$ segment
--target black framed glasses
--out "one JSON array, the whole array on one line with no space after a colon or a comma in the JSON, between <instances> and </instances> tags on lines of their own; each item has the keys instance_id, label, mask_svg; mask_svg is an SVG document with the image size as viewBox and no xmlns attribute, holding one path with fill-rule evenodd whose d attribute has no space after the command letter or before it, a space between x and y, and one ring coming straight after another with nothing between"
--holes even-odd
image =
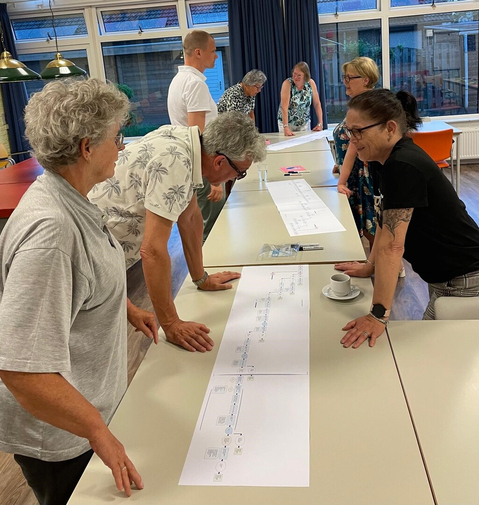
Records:
<instances>
[{"instance_id":1,"label":"black framed glasses","mask_svg":"<svg viewBox=\"0 0 479 505\"><path fill-rule=\"evenodd\" d=\"M252 86L254 87L259 91L261 91L263 87L263 84L256 84Z\"/></svg>"},{"instance_id":2,"label":"black framed glasses","mask_svg":"<svg viewBox=\"0 0 479 505\"><path fill-rule=\"evenodd\" d=\"M354 137L357 140L361 140L362 136L362 132L373 127L386 123L384 122L380 122L361 128L354 128L350 129L345 126L344 125L344 130L347 136L350 138Z\"/></svg>"},{"instance_id":3,"label":"black framed glasses","mask_svg":"<svg viewBox=\"0 0 479 505\"><path fill-rule=\"evenodd\" d=\"M247 176L247 170L241 172L231 160L229 157L222 153L218 152L215 153L220 156L224 156L233 170L237 173L236 180L240 180Z\"/></svg>"},{"instance_id":4,"label":"black framed glasses","mask_svg":"<svg viewBox=\"0 0 479 505\"><path fill-rule=\"evenodd\" d=\"M343 74L342 76L342 80L347 83L348 83L352 80L362 78L362 76L351 76Z\"/></svg>"},{"instance_id":5,"label":"black framed glasses","mask_svg":"<svg viewBox=\"0 0 479 505\"><path fill-rule=\"evenodd\" d=\"M115 143L118 149L121 149L124 143L124 134L122 133L118 134L120 135L115 136Z\"/></svg>"}]
</instances>

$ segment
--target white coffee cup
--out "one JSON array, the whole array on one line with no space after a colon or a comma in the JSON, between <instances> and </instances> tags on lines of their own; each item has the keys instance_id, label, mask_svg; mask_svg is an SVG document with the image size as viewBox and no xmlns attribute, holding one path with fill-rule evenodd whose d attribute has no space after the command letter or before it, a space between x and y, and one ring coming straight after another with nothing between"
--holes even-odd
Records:
<instances>
[{"instance_id":1,"label":"white coffee cup","mask_svg":"<svg viewBox=\"0 0 479 505\"><path fill-rule=\"evenodd\" d=\"M350 293L351 289L351 279L349 275L342 273L338 273L331 276L330 280L330 284L331 290L333 294L339 297L346 296Z\"/></svg>"}]
</instances>

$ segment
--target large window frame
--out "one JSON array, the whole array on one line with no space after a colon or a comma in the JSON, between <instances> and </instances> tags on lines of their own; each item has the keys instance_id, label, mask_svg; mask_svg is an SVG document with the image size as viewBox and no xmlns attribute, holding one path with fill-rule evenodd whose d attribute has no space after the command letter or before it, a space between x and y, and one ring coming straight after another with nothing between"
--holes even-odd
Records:
<instances>
[{"instance_id":1,"label":"large window frame","mask_svg":"<svg viewBox=\"0 0 479 505\"><path fill-rule=\"evenodd\" d=\"M334 14L318 16L321 32L321 25L348 22L357 22L369 20L379 20L381 28L382 66L382 84L384 88L389 88L391 84L390 71L389 23L390 19L412 16L417 16L438 13L448 13L474 11L479 11L479 5L477 0L465 0L454 2L435 3L434 7L430 4L412 6L390 7L390 0L378 0L377 9L364 11L340 12L336 15ZM441 119L449 121L464 121L479 120L479 113L477 114L463 114L438 116L434 116L434 119Z\"/></svg>"},{"instance_id":2,"label":"large window frame","mask_svg":"<svg viewBox=\"0 0 479 505\"><path fill-rule=\"evenodd\" d=\"M83 12L88 30L88 37L62 38L59 42L60 51L84 49L87 53L91 77L106 78L103 65L101 43L106 42L137 40L144 38L160 38L179 36L184 38L191 29L190 24L189 4L202 3L208 0L171 0L133 3L129 0L56 0L54 8L55 15ZM479 4L477 0L465 0L454 2L437 2L434 8L429 4L412 6L390 7L390 0L378 0L377 10L358 11L318 16L320 27L324 24L339 23L366 20L379 20L381 28L382 66L383 71L382 82L384 87L390 87L389 20L393 18L422 15L434 13L447 13L471 11L479 11ZM143 7L162 6L176 4L180 26L176 28L166 28L147 33L125 32L101 34L98 25L99 11L123 8L137 9ZM11 19L44 16L48 11L48 3L43 0L43 7L39 12L38 1L19 2L7 5ZM21 60L21 54L48 51L53 47L52 42L38 41L34 42L17 42L17 49ZM228 26L214 23L203 26L195 25L195 28L204 28L212 34L228 33ZM455 119L464 121L479 120L479 114L435 116L450 121Z\"/></svg>"}]
</instances>

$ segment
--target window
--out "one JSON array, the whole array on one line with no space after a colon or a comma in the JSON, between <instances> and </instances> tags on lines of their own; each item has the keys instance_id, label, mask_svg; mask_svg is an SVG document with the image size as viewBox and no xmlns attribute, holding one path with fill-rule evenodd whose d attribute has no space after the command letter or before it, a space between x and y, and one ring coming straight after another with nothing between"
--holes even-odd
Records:
<instances>
[{"instance_id":1,"label":"window","mask_svg":"<svg viewBox=\"0 0 479 505\"><path fill-rule=\"evenodd\" d=\"M432 2L432 0L391 0L391 7L413 6L422 5L430 5ZM454 2L464 1L462 0L435 0L435 3Z\"/></svg>"},{"instance_id":2,"label":"window","mask_svg":"<svg viewBox=\"0 0 479 505\"><path fill-rule=\"evenodd\" d=\"M42 53L21 53L20 60L30 68L38 73L42 72L48 63L54 59L56 52L44 52ZM65 59L69 59L79 67L89 72L87 56L86 50L82 49L83 50L73 50L61 51L61 53ZM24 82L29 96L33 93L41 90L48 81L38 80L32 81Z\"/></svg>"},{"instance_id":3,"label":"window","mask_svg":"<svg viewBox=\"0 0 479 505\"><path fill-rule=\"evenodd\" d=\"M143 30L155 30L174 27L179 27L179 21L176 6L165 6L165 7L131 10L102 11L101 15L102 33L110 33L132 31L137 31L141 28Z\"/></svg>"},{"instance_id":4,"label":"window","mask_svg":"<svg viewBox=\"0 0 479 505\"><path fill-rule=\"evenodd\" d=\"M177 67L183 64L182 43L180 36L160 39L144 39L140 41L127 41L103 43L102 47L106 78L113 82L121 84L131 103L131 121L124 131L125 135L130 136L143 135L157 128L162 124L168 124L167 98L170 82L177 72Z\"/></svg>"},{"instance_id":5,"label":"window","mask_svg":"<svg viewBox=\"0 0 479 505\"><path fill-rule=\"evenodd\" d=\"M430 116L453 114L467 114L479 112L478 105L478 64L479 58L477 47L479 11L468 11L451 14L434 14L422 16L402 17L390 19L390 57L391 89L395 90L404 89L411 92L417 99L421 115Z\"/></svg>"},{"instance_id":6,"label":"window","mask_svg":"<svg viewBox=\"0 0 479 505\"><path fill-rule=\"evenodd\" d=\"M209 2L205 3L195 3L189 4L189 26L191 27L197 25L205 25L217 23L224 25L228 23L228 10L226 2Z\"/></svg>"},{"instance_id":7,"label":"window","mask_svg":"<svg viewBox=\"0 0 479 505\"><path fill-rule=\"evenodd\" d=\"M377 10L377 0L317 0L318 6L318 15L333 14L343 12L357 11L368 10Z\"/></svg>"},{"instance_id":8,"label":"window","mask_svg":"<svg viewBox=\"0 0 479 505\"><path fill-rule=\"evenodd\" d=\"M376 62L381 72L382 60L381 37L380 20L371 20L370 21L350 22L321 25L321 45L326 105L328 121L333 123L342 121L346 115L348 98L345 93L345 89L341 79L343 64L359 56L368 56Z\"/></svg>"},{"instance_id":9,"label":"window","mask_svg":"<svg viewBox=\"0 0 479 505\"><path fill-rule=\"evenodd\" d=\"M12 27L17 41L40 40L48 40L50 35L53 39L54 35L51 15L39 18L12 20ZM55 26L58 38L75 37L88 35L86 24L83 14L74 14L70 15L55 15Z\"/></svg>"}]
</instances>

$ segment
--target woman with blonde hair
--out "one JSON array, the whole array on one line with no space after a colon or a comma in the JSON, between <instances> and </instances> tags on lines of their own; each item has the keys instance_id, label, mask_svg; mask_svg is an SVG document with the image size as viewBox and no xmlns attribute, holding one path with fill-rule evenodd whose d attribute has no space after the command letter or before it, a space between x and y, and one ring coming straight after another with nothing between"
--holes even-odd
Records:
<instances>
[{"instance_id":1,"label":"woman with blonde hair","mask_svg":"<svg viewBox=\"0 0 479 505\"><path fill-rule=\"evenodd\" d=\"M373 185L367 162L361 161L357 156L356 150L345 131L343 120L335 129L333 133L337 156L337 167L340 173L338 184L338 192L342 193L347 195L360 236L365 235L372 247L376 228L374 217L374 202ZM379 80L379 71L375 62L367 57L359 57L345 63L342 67L343 74L342 79L346 89L346 95L352 98L373 88Z\"/></svg>"}]
</instances>

